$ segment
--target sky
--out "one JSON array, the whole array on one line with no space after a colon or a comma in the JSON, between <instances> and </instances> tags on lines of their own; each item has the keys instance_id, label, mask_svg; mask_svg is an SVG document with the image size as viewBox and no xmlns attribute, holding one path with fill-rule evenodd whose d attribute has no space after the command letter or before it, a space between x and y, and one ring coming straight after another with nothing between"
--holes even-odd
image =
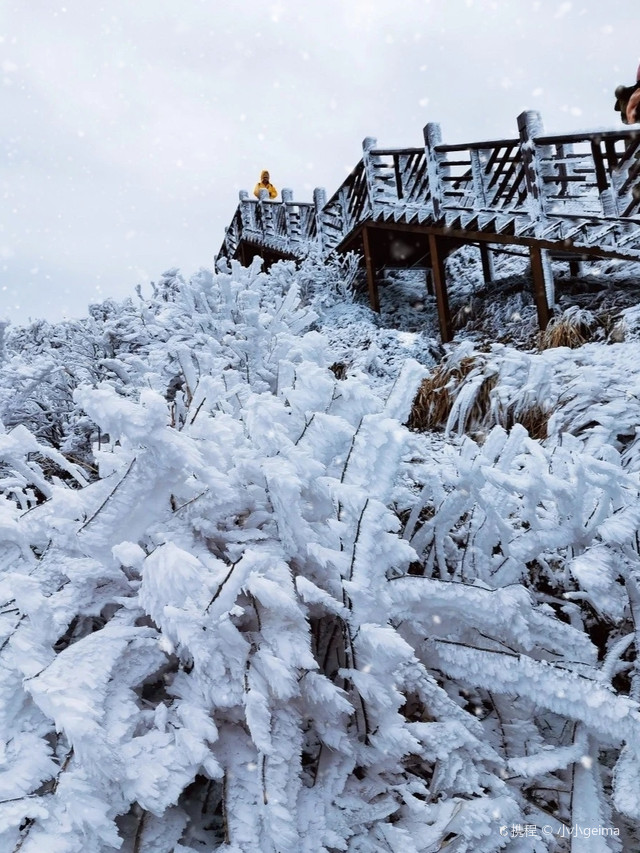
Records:
<instances>
[{"instance_id":1,"label":"sky","mask_svg":"<svg viewBox=\"0 0 640 853\"><path fill-rule=\"evenodd\" d=\"M363 137L374 136L382 147L420 146L424 124L438 121L446 144L517 136L516 116L525 109L539 110L548 133L623 127L613 108L615 86L634 83L639 54L640 5L637 0L369 0L242 0L0 0L0 316L18 325L37 318L83 317L90 302L134 296L138 284L146 294L166 269L178 267L186 278L202 267L211 268L243 188L251 191L264 167L278 189L291 188L297 201L311 201L314 186L325 187L330 196L361 157Z\"/></svg>"}]
</instances>

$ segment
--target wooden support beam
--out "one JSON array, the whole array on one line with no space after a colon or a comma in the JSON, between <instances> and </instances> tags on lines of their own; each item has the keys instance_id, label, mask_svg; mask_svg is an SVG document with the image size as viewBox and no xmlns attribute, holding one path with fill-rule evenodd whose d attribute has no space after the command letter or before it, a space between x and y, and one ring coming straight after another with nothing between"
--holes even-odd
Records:
<instances>
[{"instance_id":1,"label":"wooden support beam","mask_svg":"<svg viewBox=\"0 0 640 853\"><path fill-rule=\"evenodd\" d=\"M431 268L427 267L425 270L425 283L427 292L429 296L434 296L433 276Z\"/></svg>"},{"instance_id":2,"label":"wooden support beam","mask_svg":"<svg viewBox=\"0 0 640 853\"><path fill-rule=\"evenodd\" d=\"M375 270L370 238L368 227L365 226L362 230L363 245L370 307L375 311L379 313L380 309L378 289L375 274Z\"/></svg>"},{"instance_id":3,"label":"wooden support beam","mask_svg":"<svg viewBox=\"0 0 640 853\"><path fill-rule=\"evenodd\" d=\"M484 282L487 283L493 282L495 278L493 256L487 243L479 243Z\"/></svg>"},{"instance_id":4,"label":"wooden support beam","mask_svg":"<svg viewBox=\"0 0 640 853\"><path fill-rule=\"evenodd\" d=\"M446 284L445 260L446 252L443 239L429 233L429 241L432 273L436 299L441 339L443 343L450 342L453 337Z\"/></svg>"},{"instance_id":5,"label":"wooden support beam","mask_svg":"<svg viewBox=\"0 0 640 853\"><path fill-rule=\"evenodd\" d=\"M537 311L539 325L541 330L546 329L551 315L551 311L547 299L547 294L545 277L545 273L541 249L537 246L530 246L530 258L533 283L533 293Z\"/></svg>"},{"instance_id":6,"label":"wooden support beam","mask_svg":"<svg viewBox=\"0 0 640 853\"><path fill-rule=\"evenodd\" d=\"M434 234L451 239L458 239L460 245L467 243L489 243L495 245L513 245L525 248L535 246L555 252L560 251L580 254L585 259L617 258L637 262L637 255L625 252L623 248L612 246L572 246L571 241L559 238L554 240L535 237L524 237L494 232L471 230L467 231L437 224L429 225L410 224L393 222L380 222L368 221L366 227L372 232L378 231L422 235ZM341 253L358 250L360 246L362 225L336 245L334 250Z\"/></svg>"},{"instance_id":7,"label":"wooden support beam","mask_svg":"<svg viewBox=\"0 0 640 853\"><path fill-rule=\"evenodd\" d=\"M578 277L582 274L582 265L580 259L573 259L569 261L569 266L570 274L573 278Z\"/></svg>"}]
</instances>

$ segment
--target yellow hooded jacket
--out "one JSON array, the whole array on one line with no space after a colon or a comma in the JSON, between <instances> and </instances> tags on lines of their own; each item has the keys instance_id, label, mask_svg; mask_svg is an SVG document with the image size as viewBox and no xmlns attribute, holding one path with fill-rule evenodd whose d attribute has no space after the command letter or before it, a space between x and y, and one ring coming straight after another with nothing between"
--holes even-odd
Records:
<instances>
[{"instance_id":1,"label":"yellow hooded jacket","mask_svg":"<svg viewBox=\"0 0 640 853\"><path fill-rule=\"evenodd\" d=\"M254 194L258 199L260 196L260 191L263 189L268 191L269 197L270 199L274 199L278 194L277 190L269 181L269 174L268 170L263 170L261 173L260 180L256 185L254 189ZM266 183L264 182L266 177Z\"/></svg>"}]
</instances>

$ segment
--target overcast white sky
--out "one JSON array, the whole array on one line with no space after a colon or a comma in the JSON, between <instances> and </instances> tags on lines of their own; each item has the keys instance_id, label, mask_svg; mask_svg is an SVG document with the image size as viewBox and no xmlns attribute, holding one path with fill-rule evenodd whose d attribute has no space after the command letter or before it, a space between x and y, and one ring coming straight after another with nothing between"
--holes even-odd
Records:
<instances>
[{"instance_id":1,"label":"overcast white sky","mask_svg":"<svg viewBox=\"0 0 640 853\"><path fill-rule=\"evenodd\" d=\"M40 317L84 316L89 301L133 295L136 284L157 280L165 269L178 265L187 276L202 266L211 267L237 203L239 188L252 189L262 168L269 168L275 186L293 188L297 200L311 200L313 187L324 186L331 195L360 157L362 138L371 134L385 147L422 145L422 127L428 120L441 123L444 142L469 142L517 135L516 116L524 109L539 109L548 132L622 127L613 109L613 91L618 83L633 84L639 58L640 8L639 0L379 0L263 0L0 0L0 315L19 323Z\"/></svg>"}]
</instances>

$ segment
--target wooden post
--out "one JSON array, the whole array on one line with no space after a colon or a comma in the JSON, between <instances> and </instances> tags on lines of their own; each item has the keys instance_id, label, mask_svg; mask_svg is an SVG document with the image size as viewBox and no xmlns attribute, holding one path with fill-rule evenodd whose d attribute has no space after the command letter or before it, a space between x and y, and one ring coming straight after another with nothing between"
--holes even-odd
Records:
<instances>
[{"instance_id":1,"label":"wooden post","mask_svg":"<svg viewBox=\"0 0 640 853\"><path fill-rule=\"evenodd\" d=\"M249 193L245 190L239 190L239 197L240 219L241 220L242 230L250 230L252 226L252 204L249 200Z\"/></svg>"},{"instance_id":2,"label":"wooden post","mask_svg":"<svg viewBox=\"0 0 640 853\"><path fill-rule=\"evenodd\" d=\"M427 267L425 270L425 284L427 292L429 296L434 296L433 275L431 268Z\"/></svg>"},{"instance_id":3,"label":"wooden post","mask_svg":"<svg viewBox=\"0 0 640 853\"><path fill-rule=\"evenodd\" d=\"M363 154L362 158L367 190L369 204L368 206L372 216L375 212L376 184L376 178L373 158L371 153L375 148L377 144L377 139L373 137L365 137L362 143Z\"/></svg>"},{"instance_id":4,"label":"wooden post","mask_svg":"<svg viewBox=\"0 0 640 853\"><path fill-rule=\"evenodd\" d=\"M539 325L541 330L546 329L551 315L547 294L546 279L548 273L545 269L546 264L542 254L542 250L537 246L530 246L530 258L533 283L533 293L537 311Z\"/></svg>"},{"instance_id":5,"label":"wooden post","mask_svg":"<svg viewBox=\"0 0 640 853\"><path fill-rule=\"evenodd\" d=\"M375 270L370 239L369 229L365 226L362 231L365 265L366 269L369 300L372 311L380 312L379 296L375 274Z\"/></svg>"},{"instance_id":6,"label":"wooden post","mask_svg":"<svg viewBox=\"0 0 640 853\"><path fill-rule=\"evenodd\" d=\"M425 145L425 152L427 168L428 186L434 220L437 221L443 217L444 195L442 176L442 155L435 151L435 147L441 143L441 129L438 123L428 123L423 130Z\"/></svg>"},{"instance_id":7,"label":"wooden post","mask_svg":"<svg viewBox=\"0 0 640 853\"><path fill-rule=\"evenodd\" d=\"M322 255L324 249L323 236L323 230L322 213L323 209L326 204L326 190L323 188L315 188L313 194L315 217L316 227L317 245L320 252Z\"/></svg>"},{"instance_id":8,"label":"wooden post","mask_svg":"<svg viewBox=\"0 0 640 853\"><path fill-rule=\"evenodd\" d=\"M282 214L284 222L284 231L285 243L287 250L291 250L292 236L292 224L290 214L290 207L293 203L293 190L290 188L283 188L281 192L281 200Z\"/></svg>"},{"instance_id":9,"label":"wooden post","mask_svg":"<svg viewBox=\"0 0 640 853\"><path fill-rule=\"evenodd\" d=\"M536 225L536 233L542 234L544 230L545 204L538 149L535 142L535 138L543 134L543 128L541 116L538 112L529 110L520 114L517 118L520 138L520 156L523 164L527 191L527 204L530 214Z\"/></svg>"},{"instance_id":10,"label":"wooden post","mask_svg":"<svg viewBox=\"0 0 640 853\"><path fill-rule=\"evenodd\" d=\"M469 152L473 187L475 198L474 208L488 208L488 204L485 183L486 185L486 168L488 160L487 151L483 149L472 148Z\"/></svg>"},{"instance_id":11,"label":"wooden post","mask_svg":"<svg viewBox=\"0 0 640 853\"><path fill-rule=\"evenodd\" d=\"M495 281L494 260L493 255L491 252L488 244L483 242L479 243L484 282L489 283Z\"/></svg>"},{"instance_id":12,"label":"wooden post","mask_svg":"<svg viewBox=\"0 0 640 853\"><path fill-rule=\"evenodd\" d=\"M571 277L578 277L582 275L582 264L580 259L571 259L569 262L569 269Z\"/></svg>"},{"instance_id":13,"label":"wooden post","mask_svg":"<svg viewBox=\"0 0 640 853\"><path fill-rule=\"evenodd\" d=\"M446 254L442 251L443 247L442 239L433 234L429 234L429 242L432 274L435 291L441 339L443 343L450 342L453 337L446 284L445 259Z\"/></svg>"},{"instance_id":14,"label":"wooden post","mask_svg":"<svg viewBox=\"0 0 640 853\"><path fill-rule=\"evenodd\" d=\"M597 185L601 203L603 215L615 217L619 215L616 202L616 197L609 183L601 146L601 141L592 138L591 143L591 150L593 159Z\"/></svg>"}]
</instances>

